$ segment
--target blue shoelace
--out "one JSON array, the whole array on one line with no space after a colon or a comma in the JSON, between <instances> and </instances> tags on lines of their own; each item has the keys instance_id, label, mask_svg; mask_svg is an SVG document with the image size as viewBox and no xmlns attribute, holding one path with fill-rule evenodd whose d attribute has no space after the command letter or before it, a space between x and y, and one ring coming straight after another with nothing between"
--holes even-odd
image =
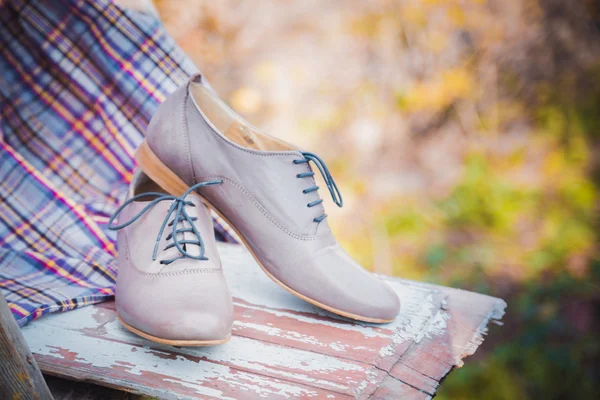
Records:
<instances>
[{"instance_id":1,"label":"blue shoelace","mask_svg":"<svg viewBox=\"0 0 600 400\"><path fill-rule=\"evenodd\" d=\"M221 184L223 180L215 180L213 181L202 182L192 186L180 197L157 192L149 192L139 194L129 199L121 205L109 219L108 226L109 230L118 230L127 227L136 221L147 211L159 202L169 200L173 201L157 236L152 259L156 259L159 244L165 229L167 226L172 227L172 232L166 236L166 241L171 240L174 242L167 245L164 250L167 250L174 247L180 252L181 257L165 260L161 260L161 264L167 265L177 260L184 258L188 258L200 260L209 260L205 256L204 242L194 223L198 217L191 217L186 211L185 206L196 207L191 201L186 200L187 196L192 192L201 187ZM139 199L148 196L157 197L151 201L139 212L129 220L118 225L114 225L114 221L125 207ZM187 252L186 245L196 245L200 247L200 255L196 256ZM187 232L194 233L195 240L180 240L179 235ZM189 227L179 229L178 225L184 221L188 222ZM174 213L174 218L170 221L171 217Z\"/></svg>"},{"instance_id":2,"label":"blue shoelace","mask_svg":"<svg viewBox=\"0 0 600 400\"><path fill-rule=\"evenodd\" d=\"M300 152L305 158L301 160L294 160L293 164L301 164L305 163L307 164L311 161L317 166L325 182L335 204L342 208L343 204L343 200L340 192L331 174L324 161L320 157L313 153L309 152ZM297 178L313 177L316 173L312 172L305 172L296 175ZM318 190L319 186L314 186L303 190L304 195ZM307 207L313 207L322 203L323 199L318 199L307 204ZM313 221L318 223L324 220L327 216L327 214L323 214L313 219Z\"/></svg>"}]
</instances>

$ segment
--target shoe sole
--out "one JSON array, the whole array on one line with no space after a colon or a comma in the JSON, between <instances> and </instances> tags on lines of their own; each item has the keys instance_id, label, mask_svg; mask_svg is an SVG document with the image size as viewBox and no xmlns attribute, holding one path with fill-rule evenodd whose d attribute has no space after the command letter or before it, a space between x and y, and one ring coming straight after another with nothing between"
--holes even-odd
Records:
<instances>
[{"instance_id":1,"label":"shoe sole","mask_svg":"<svg viewBox=\"0 0 600 400\"><path fill-rule=\"evenodd\" d=\"M141 331L135 328L123 321L117 313L117 317L119 321L126 329L135 334L151 341L162 344L175 346L190 347L198 347L213 346L223 344L227 342L231 338L231 334L226 337L222 339L210 340L176 340L166 339L154 336Z\"/></svg>"},{"instance_id":2,"label":"shoe sole","mask_svg":"<svg viewBox=\"0 0 600 400\"><path fill-rule=\"evenodd\" d=\"M172 195L179 196L183 195L190 187L176 174L167 167L154 153L150 148L145 139L135 152L135 158L140 168L156 183ZM239 231L222 213L200 194L196 193L205 205L216 212L237 234L263 271L267 276L284 289L298 297L314 305L326 310L344 317L360 321L372 323L388 323L394 321L394 319L383 319L371 318L358 315L339 310L321 303L302 294L289 287L274 276L264 267L249 245L244 237Z\"/></svg>"}]
</instances>

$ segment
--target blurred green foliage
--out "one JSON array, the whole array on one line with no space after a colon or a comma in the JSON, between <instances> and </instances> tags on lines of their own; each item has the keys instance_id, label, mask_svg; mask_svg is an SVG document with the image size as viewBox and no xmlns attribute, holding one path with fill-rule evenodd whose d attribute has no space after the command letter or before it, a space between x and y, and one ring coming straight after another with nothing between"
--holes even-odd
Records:
<instances>
[{"instance_id":1,"label":"blurred green foliage","mask_svg":"<svg viewBox=\"0 0 600 400\"><path fill-rule=\"evenodd\" d=\"M509 303L504 328L495 330L484 346L492 350L449 376L440 389L438 399L456 399L595 398L600 385L598 381L598 360L600 356L600 336L597 331L600 267L597 257L598 231L598 186L591 163L600 116L600 108L593 112L587 97L583 104L558 105L550 101L535 109L537 137L539 144L547 149L542 161L545 178L536 185L520 183L510 172L524 163L520 148L502 157L474 149L466 155L462 178L447 197L432 203L411 207L398 207L396 213L385 213L380 219L391 239L404 242L418 235L421 243L414 258L398 257L399 275L406 269L423 271L413 277L447 285L463 287L502 297ZM526 238L533 231L537 237ZM593 103L600 100L598 91Z\"/></svg>"},{"instance_id":2,"label":"blurred green foliage","mask_svg":"<svg viewBox=\"0 0 600 400\"><path fill-rule=\"evenodd\" d=\"M469 289L504 298L509 303L503 329L492 328L490 336L476 356L477 360L450 374L438 391L438 399L592 399L600 389L600 337L598 317L600 313L600 260L598 254L599 162L597 151L600 145L600 57L584 64L577 61L578 51L548 34L544 48L530 54L524 65L498 62L498 94L493 100L484 99L489 89L478 78L478 71L487 60L475 51L470 56L469 61L397 93L396 105L400 113L442 113L447 120L456 120L460 104L473 103L480 113L480 123L466 145L461 176L447 195L413 199L402 196L387 201L387 205L373 212L378 229L386 232L392 254L394 273L401 276ZM567 40L598 40L600 36L595 20L589 26L570 11L566 1L523 1L536 10L534 20L549 27L557 20L564 24L580 23L591 30L569 32L587 36ZM525 122L527 128L520 145L502 147L513 125ZM553 47L559 55L555 65L529 65L553 52ZM443 7L461 2L431 0L418 8L425 14L428 6ZM373 248L350 240L349 245L357 253L373 252ZM556 68L554 73L536 81L544 68Z\"/></svg>"},{"instance_id":3,"label":"blurred green foliage","mask_svg":"<svg viewBox=\"0 0 600 400\"><path fill-rule=\"evenodd\" d=\"M477 363L470 363L447 379L439 392L439 398L478 398L495 399L562 398L592 399L599 388L597 364L600 354L600 337L595 329L598 312L600 265L594 253L598 242L597 229L598 187L590 173L589 160L591 142L587 136L596 134L585 127L596 126L600 121L600 113L589 113L586 108L573 105L566 109L544 104L539 110L538 133L554 146L546 156L548 183L540 188L520 187L502 179L503 168L491 168L493 160L476 153L468 159L463 180L448 198L438 205L445 214L445 227L479 231L486 239L476 241L485 243L490 256L479 261L480 265L472 269L494 270L507 254L521 254L521 259L514 261L523 266L524 276L516 282L511 282L511 289L506 295L495 287L493 278L486 274L476 274L468 285L482 291L502 296L509 302L506 327L510 332L492 332L493 352ZM541 234L535 244L526 249L513 240L519 238L519 222L528 220L541 225ZM461 264L468 269L470 263L461 256L465 249L449 249L439 244L438 251L448 264ZM501 237L511 238L512 249L496 244ZM568 267L576 262L572 257L580 257L590 254L581 266ZM465 280L460 279L454 283L464 286ZM478 251L479 244L466 252ZM425 252L425 257L431 256L430 249Z\"/></svg>"}]
</instances>

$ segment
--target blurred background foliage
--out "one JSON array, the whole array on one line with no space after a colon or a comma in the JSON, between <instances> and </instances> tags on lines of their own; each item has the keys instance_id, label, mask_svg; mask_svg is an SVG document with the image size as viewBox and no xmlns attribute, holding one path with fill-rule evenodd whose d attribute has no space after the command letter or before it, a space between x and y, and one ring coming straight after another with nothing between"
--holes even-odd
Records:
<instances>
[{"instance_id":1,"label":"blurred background foliage","mask_svg":"<svg viewBox=\"0 0 600 400\"><path fill-rule=\"evenodd\" d=\"M346 206L338 210L329 200L330 223L349 252L369 268L377 272L472 290L504 298L509 304L503 328L492 328L487 341L466 366L452 373L440 388L438 399L596 398L600 388L599 358L600 264L598 249L598 215L600 172L600 2L596 0L357 0L249 1L159 0L154 2L168 30L207 76L222 97L249 120L270 133L324 156L341 188Z\"/></svg>"}]
</instances>

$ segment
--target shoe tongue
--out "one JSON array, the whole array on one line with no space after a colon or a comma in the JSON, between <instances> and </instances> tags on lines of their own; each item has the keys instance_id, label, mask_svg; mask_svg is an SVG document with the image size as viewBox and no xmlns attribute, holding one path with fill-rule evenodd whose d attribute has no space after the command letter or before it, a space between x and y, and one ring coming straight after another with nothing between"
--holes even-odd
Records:
<instances>
[{"instance_id":1,"label":"shoe tongue","mask_svg":"<svg viewBox=\"0 0 600 400\"><path fill-rule=\"evenodd\" d=\"M196 221L181 220L177 225L177 229L192 228L192 223L201 236L199 222L201 224L200 207L204 207L201 201L197 199L197 196L189 195L186 200L192 202L196 207L189 206L185 206L185 210L190 218L197 218ZM193 256L200 256L201 251L199 245L195 244L183 244L182 247L186 252ZM189 241L198 242L198 237L192 232L185 232L176 234L179 241Z\"/></svg>"}]
</instances>

